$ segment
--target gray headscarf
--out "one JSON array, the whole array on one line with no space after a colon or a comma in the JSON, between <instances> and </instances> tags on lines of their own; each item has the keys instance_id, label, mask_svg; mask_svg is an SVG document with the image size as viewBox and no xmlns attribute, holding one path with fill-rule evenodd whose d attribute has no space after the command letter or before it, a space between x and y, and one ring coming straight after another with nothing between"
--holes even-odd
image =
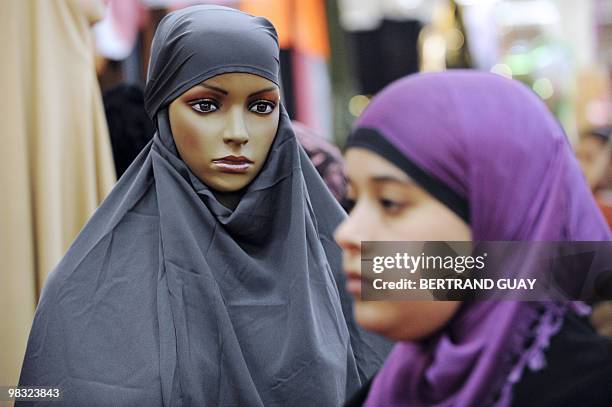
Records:
<instances>
[{"instance_id":1,"label":"gray headscarf","mask_svg":"<svg viewBox=\"0 0 612 407\"><path fill-rule=\"evenodd\" d=\"M223 206L208 187L195 177L178 155L169 124L167 106L179 94L210 77L227 72L249 72L279 83L278 43L275 30L267 20L222 7L196 6L172 13L163 19L155 35L145 97L147 111L155 119L158 131L82 231L56 269L49 276L35 316L19 385L59 386L63 389L65 406L337 406L379 367L388 347L357 328L352 316L351 302L344 290L339 249L332 241L332 231L345 216L296 141L287 114L282 109L278 131L263 169L247 188L235 210Z\"/></svg>"}]
</instances>

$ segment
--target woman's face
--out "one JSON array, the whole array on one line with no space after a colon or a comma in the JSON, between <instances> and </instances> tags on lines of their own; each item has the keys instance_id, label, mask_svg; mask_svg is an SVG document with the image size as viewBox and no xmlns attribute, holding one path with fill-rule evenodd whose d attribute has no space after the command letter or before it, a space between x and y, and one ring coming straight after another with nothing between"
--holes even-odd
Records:
<instances>
[{"instance_id":1,"label":"woman's face","mask_svg":"<svg viewBox=\"0 0 612 407\"><path fill-rule=\"evenodd\" d=\"M169 111L170 122L174 140L181 157L197 177L215 191L229 192L237 191L248 185L262 168L278 128L279 118L279 89L273 82L255 75L243 73L228 73L213 77L190 89L181 95L170 104Z\"/></svg>"},{"instance_id":2,"label":"woman's face","mask_svg":"<svg viewBox=\"0 0 612 407\"><path fill-rule=\"evenodd\" d=\"M355 299L355 315L358 322L365 328L395 340L415 340L428 336L440 328L452 317L459 306L459 302L443 301L361 301L361 241L471 241L470 228L463 220L410 179L403 171L380 156L365 149L351 147L346 154L348 183L347 198L350 209L349 216L336 230L334 237L343 250L343 265L347 278L347 289Z\"/></svg>"}]
</instances>

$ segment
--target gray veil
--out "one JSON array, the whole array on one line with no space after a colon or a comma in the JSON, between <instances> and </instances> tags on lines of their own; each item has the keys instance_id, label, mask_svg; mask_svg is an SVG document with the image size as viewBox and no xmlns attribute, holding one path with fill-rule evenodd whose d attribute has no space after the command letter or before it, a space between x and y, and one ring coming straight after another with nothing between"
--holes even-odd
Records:
<instances>
[{"instance_id":1,"label":"gray veil","mask_svg":"<svg viewBox=\"0 0 612 407\"><path fill-rule=\"evenodd\" d=\"M340 251L331 238L334 229L345 215L297 143L287 115L282 109L278 131L262 171L248 186L235 210L224 207L209 188L194 176L176 152L166 106L182 92L211 77L226 72L245 72L259 75L278 84L278 44L274 27L266 20L223 7L194 6L164 17L155 35L145 96L147 110L157 123L157 133L95 213L46 282L31 331L19 385L61 387L64 402L51 402L51 406L338 406L380 366L388 348L385 342L360 330L353 320L350 297L345 293Z\"/></svg>"}]
</instances>

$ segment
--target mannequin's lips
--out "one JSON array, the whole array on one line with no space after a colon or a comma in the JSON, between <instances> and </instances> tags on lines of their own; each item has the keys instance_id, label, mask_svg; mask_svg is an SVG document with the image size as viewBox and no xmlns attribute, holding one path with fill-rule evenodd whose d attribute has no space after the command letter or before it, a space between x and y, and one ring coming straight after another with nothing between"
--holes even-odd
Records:
<instances>
[{"instance_id":1,"label":"mannequin's lips","mask_svg":"<svg viewBox=\"0 0 612 407\"><path fill-rule=\"evenodd\" d=\"M244 173L248 171L250 167L254 164L251 160L243 156L228 156L218 159L212 160L213 165L219 170L223 172L232 173Z\"/></svg>"}]
</instances>

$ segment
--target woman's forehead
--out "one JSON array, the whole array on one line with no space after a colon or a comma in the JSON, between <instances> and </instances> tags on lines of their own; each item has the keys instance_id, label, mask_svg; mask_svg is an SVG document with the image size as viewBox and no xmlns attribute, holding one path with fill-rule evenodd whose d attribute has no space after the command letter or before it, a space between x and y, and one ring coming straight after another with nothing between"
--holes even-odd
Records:
<instances>
[{"instance_id":1,"label":"woman's forehead","mask_svg":"<svg viewBox=\"0 0 612 407\"><path fill-rule=\"evenodd\" d=\"M368 182L387 182L392 181L404 183L411 183L412 181L408 175L394 164L374 152L368 150L363 148L355 148L349 148L345 154L347 174L348 178L353 181Z\"/></svg>"}]
</instances>

